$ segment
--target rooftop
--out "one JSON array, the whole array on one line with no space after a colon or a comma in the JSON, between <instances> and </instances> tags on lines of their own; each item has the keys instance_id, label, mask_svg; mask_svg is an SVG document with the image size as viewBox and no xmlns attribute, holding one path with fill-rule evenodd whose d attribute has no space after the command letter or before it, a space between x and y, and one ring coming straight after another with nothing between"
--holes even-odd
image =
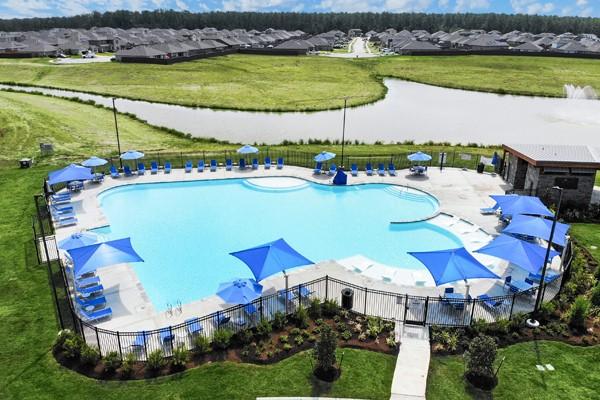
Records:
<instances>
[{"instance_id":1,"label":"rooftop","mask_svg":"<svg viewBox=\"0 0 600 400\"><path fill-rule=\"evenodd\" d=\"M524 160L537 167L574 167L595 168L600 169L600 149L595 147L584 145L559 145L537 144L512 144L508 145L504 144L502 149Z\"/></svg>"}]
</instances>

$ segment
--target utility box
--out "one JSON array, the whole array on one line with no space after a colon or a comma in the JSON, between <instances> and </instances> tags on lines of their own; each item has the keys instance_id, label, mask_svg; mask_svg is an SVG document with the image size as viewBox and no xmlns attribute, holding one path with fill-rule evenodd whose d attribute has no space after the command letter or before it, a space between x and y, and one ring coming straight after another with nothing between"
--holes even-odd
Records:
<instances>
[{"instance_id":1,"label":"utility box","mask_svg":"<svg viewBox=\"0 0 600 400\"><path fill-rule=\"evenodd\" d=\"M20 160L19 159L20 167L21 168L30 168L32 164L32 159L30 158L24 158Z\"/></svg>"},{"instance_id":2,"label":"utility box","mask_svg":"<svg viewBox=\"0 0 600 400\"><path fill-rule=\"evenodd\" d=\"M53 153L53 145L50 143L40 143L40 151L42 155L49 155Z\"/></svg>"}]
</instances>

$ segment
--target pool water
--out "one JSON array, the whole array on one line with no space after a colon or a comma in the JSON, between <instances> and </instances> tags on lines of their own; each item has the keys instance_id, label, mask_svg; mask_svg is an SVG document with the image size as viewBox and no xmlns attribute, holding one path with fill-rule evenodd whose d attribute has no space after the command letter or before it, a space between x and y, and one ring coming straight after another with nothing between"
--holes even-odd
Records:
<instances>
[{"instance_id":1,"label":"pool water","mask_svg":"<svg viewBox=\"0 0 600 400\"><path fill-rule=\"evenodd\" d=\"M437 212L437 199L424 193L384 184L373 184L339 187L309 183L286 190L267 189L251 184L244 179L127 185L108 190L99 195L100 204L110 224L110 228L100 228L103 236L111 238L131 237L132 244L146 262L132 264L146 292L158 311L166 310L167 303L186 303L214 294L219 284L235 278L252 276L248 268L230 253L282 238L302 254L315 262L331 259L339 259L360 254L387 265L406 268L422 268L421 264L405 252L442 249L461 246L460 240L448 231L426 222L395 224L390 222L427 218Z\"/></svg>"}]
</instances>

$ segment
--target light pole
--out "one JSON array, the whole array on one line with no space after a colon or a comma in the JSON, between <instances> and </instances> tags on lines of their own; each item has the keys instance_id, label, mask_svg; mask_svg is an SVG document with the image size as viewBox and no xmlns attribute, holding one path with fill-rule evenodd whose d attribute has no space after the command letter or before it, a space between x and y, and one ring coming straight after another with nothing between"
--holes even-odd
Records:
<instances>
[{"instance_id":1,"label":"light pole","mask_svg":"<svg viewBox=\"0 0 600 400\"><path fill-rule=\"evenodd\" d=\"M122 160L120 157L121 155L121 151L119 133L117 119L117 113L115 103L116 98L115 100L114 96L112 99L113 111L115 126L117 142L118 150L118 154L120 166L121 170L123 167Z\"/></svg>"},{"instance_id":2,"label":"light pole","mask_svg":"<svg viewBox=\"0 0 600 400\"><path fill-rule=\"evenodd\" d=\"M345 137L346 116L347 103L348 97L347 95L344 99L343 119L342 140L341 162L341 168L344 169L344 157Z\"/></svg>"},{"instance_id":3,"label":"light pole","mask_svg":"<svg viewBox=\"0 0 600 400\"><path fill-rule=\"evenodd\" d=\"M527 324L532 327L540 326L537 320L538 311L542 304L545 284L545 279L548 261L550 254L556 226L560 210L563 193L563 189L555 185L552 189L558 191L558 199L557 206L554 217L552 221L551 229L546 250L545 257L543 261L542 271L536 299L532 316L532 318L527 320Z\"/></svg>"}]
</instances>

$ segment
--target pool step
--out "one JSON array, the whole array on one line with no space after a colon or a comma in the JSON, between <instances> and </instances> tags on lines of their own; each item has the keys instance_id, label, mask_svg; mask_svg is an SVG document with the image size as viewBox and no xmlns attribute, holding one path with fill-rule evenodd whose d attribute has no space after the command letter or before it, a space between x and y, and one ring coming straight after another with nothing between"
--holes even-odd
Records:
<instances>
[{"instance_id":1,"label":"pool step","mask_svg":"<svg viewBox=\"0 0 600 400\"><path fill-rule=\"evenodd\" d=\"M390 186L392 187L386 187L384 190L388 193L396 197L412 201L427 203L431 203L431 197L427 195L423 194L415 193L403 188L401 188Z\"/></svg>"}]
</instances>

